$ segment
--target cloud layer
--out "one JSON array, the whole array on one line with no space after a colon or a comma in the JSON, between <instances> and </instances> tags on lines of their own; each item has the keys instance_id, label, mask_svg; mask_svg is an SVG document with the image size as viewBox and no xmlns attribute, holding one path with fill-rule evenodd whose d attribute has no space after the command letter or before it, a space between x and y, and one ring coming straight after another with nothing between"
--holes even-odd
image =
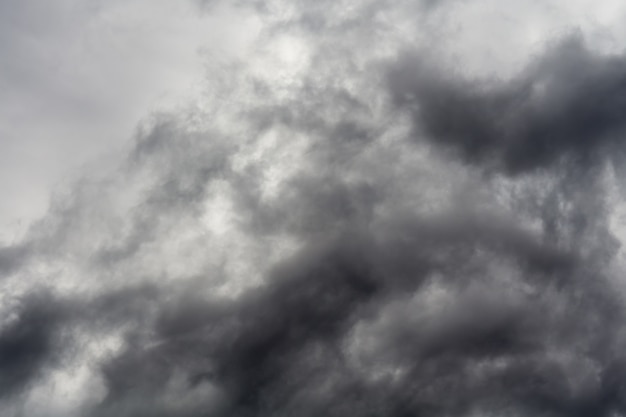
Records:
<instances>
[{"instance_id":1,"label":"cloud layer","mask_svg":"<svg viewBox=\"0 0 626 417\"><path fill-rule=\"evenodd\" d=\"M197 14L227 13L256 22L260 28L245 58L234 52L206 62L206 80L193 106L154 113L140 125L120 162L110 168L87 173L53 195L48 213L30 226L24 238L0 248L0 402L7 415L116 417L283 416L620 416L626 414L626 343L620 224L626 93L626 61L622 52L597 48L593 32L570 21L572 31L546 39L517 66L480 69L455 65L455 25L461 21L473 28L472 15L491 16L488 2L418 1L242 2L226 7L216 2L194 2ZM470 43L464 57L468 63L482 53Z\"/></svg>"}]
</instances>

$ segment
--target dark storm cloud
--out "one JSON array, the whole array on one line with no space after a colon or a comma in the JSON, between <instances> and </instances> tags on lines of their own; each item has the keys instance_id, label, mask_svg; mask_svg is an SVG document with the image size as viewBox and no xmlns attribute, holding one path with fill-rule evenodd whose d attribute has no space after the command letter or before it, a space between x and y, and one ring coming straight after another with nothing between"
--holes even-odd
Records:
<instances>
[{"instance_id":1,"label":"dark storm cloud","mask_svg":"<svg viewBox=\"0 0 626 417\"><path fill-rule=\"evenodd\" d=\"M0 368L2 372L0 376L0 396L18 393L34 380L42 376L42 372L59 354L63 349L61 336L58 332L58 325L62 321L64 312L49 294L41 292L34 292L19 300L8 316L4 317L4 321L0 334Z\"/></svg>"},{"instance_id":2,"label":"dark storm cloud","mask_svg":"<svg viewBox=\"0 0 626 417\"><path fill-rule=\"evenodd\" d=\"M379 417L494 415L580 417L621 415L626 412L624 306L612 267L618 244L609 227L608 190L601 167L610 147L618 147L623 118L612 106L623 104L622 58L596 56L575 40L557 45L510 82L479 84L428 67L425 55L402 55L384 75L378 56L363 64L349 46L368 44L359 34L377 13L373 4L337 20L322 6L298 2L296 16L273 26L266 39L300 28L331 28L329 39L311 40L315 58L286 92L239 69L225 76L233 94L220 98L209 128L188 127L188 115L157 116L153 125L140 131L121 168L102 179L82 178L53 204L47 216L34 226L23 245L0 249L0 272L10 272L16 295L0 332L0 401L17 401L59 367L87 366L101 385L102 395L83 407L80 415L99 417L298 416ZM412 135L454 151L463 161L513 174L529 173L521 182L497 183L501 176L478 176L473 187L454 175L451 161L419 157L422 150L393 130L397 112L385 104L389 91L396 106L411 113ZM209 203L225 195L228 232L208 230L204 217L225 215ZM88 359L72 353L86 345L95 350L106 337L118 338L120 347ZM279 237L288 236L297 249L275 258L270 257ZM269 197L263 193L271 167L286 176ZM562 171L558 163L570 161L590 169ZM302 152L290 154L294 138L305 138ZM335 51L326 49L333 35L340 44ZM234 127L219 118L231 110ZM459 176L475 177L463 165ZM263 143L262 138L274 134L275 143ZM273 157L286 149L286 161ZM248 261L254 269L237 270ZM533 177L541 167L546 177ZM38 292L45 283L51 293ZM229 101L241 104L229 110ZM225 282L233 288L218 289Z\"/></svg>"},{"instance_id":3,"label":"dark storm cloud","mask_svg":"<svg viewBox=\"0 0 626 417\"><path fill-rule=\"evenodd\" d=\"M8 314L4 314L0 332L0 397L22 394L24 390L34 385L50 372L72 360L72 353L78 351L75 345L78 340L77 335L98 330L94 337L99 337L106 331L133 320L137 325L143 316L142 311L160 299L160 290L147 285L136 287L127 287L120 291L111 291L83 297L83 299L63 299L54 295L51 290L34 288L24 295L17 297L6 297L4 308L9 307Z\"/></svg>"},{"instance_id":4,"label":"dark storm cloud","mask_svg":"<svg viewBox=\"0 0 626 417\"><path fill-rule=\"evenodd\" d=\"M265 227L249 229L264 233L283 228L307 240L305 249L273 270L261 288L249 290L236 300L224 303L189 294L160 303L146 336L131 334L123 352L102 366L108 394L94 415L235 415L239 416L292 415L465 415L471 412L507 412L524 415L589 416L624 411L624 392L616 381L624 377L621 303L594 257L571 244L572 236L600 231L606 224L592 220L603 212L603 205L582 205L576 213L565 213L561 207L578 201L580 190L590 185L601 194L601 187L592 181L555 182L553 194L554 207L544 201L534 214L544 221L540 236L515 226L515 219L468 215L463 209L431 218L408 215L373 227L372 221L377 205L384 205L385 194L376 183L345 183L323 155L340 150L360 127L346 124L328 130L323 119L286 117L290 112L277 112L262 130L277 122L299 131L322 133L324 151L311 156L322 174L303 174L292 179L276 206L261 203L256 176L229 172L222 177L237 186L240 208L250 222L260 221ZM449 301L429 301L429 288L434 286L450 296ZM602 249L611 246L611 236L590 243ZM332 230L340 237L315 241ZM182 164L179 173L194 165ZM326 132L337 131L336 141ZM542 243L542 232L550 243ZM345 158L336 164L345 167Z\"/></svg>"},{"instance_id":5,"label":"dark storm cloud","mask_svg":"<svg viewBox=\"0 0 626 417\"><path fill-rule=\"evenodd\" d=\"M626 105L626 61L622 55L599 55L589 50L581 37L572 37L555 45L511 81L472 81L432 67L432 62L419 55L405 54L393 65L389 73L390 92L396 105L408 111L413 118L415 139L423 138L437 146L451 151L470 163L505 171L510 174L517 174L566 162L584 166L592 164L608 152L622 152L626 121L622 110Z\"/></svg>"},{"instance_id":6,"label":"dark storm cloud","mask_svg":"<svg viewBox=\"0 0 626 417\"><path fill-rule=\"evenodd\" d=\"M612 357L625 346L619 330L623 316L617 299L613 298L600 276L593 282L573 255L561 254L532 241L523 231L486 227L479 233L459 230L444 219L439 226L419 221L378 237L356 231L331 242L319 242L277 268L266 286L227 304L187 296L163 307L155 325L156 339L129 342L126 352L103 368L110 394L99 411L107 415L142 415L160 410L158 415L180 415L180 408L160 402L172 389L184 396L204 391L204 402L188 414L259 416L270 415L403 415L452 413L459 416L472 409L509 409L565 416L605 415L625 399L611 381L623 373L621 359ZM512 265L535 264L539 251L554 264L549 271L530 268L511 281L488 270L495 260L512 255ZM443 300L434 308L425 295L429 285L439 285L451 294L451 301ZM376 380L376 372L399 370L400 376ZM179 386L171 388L178 374L182 379ZM354 343L355 332L364 339ZM481 257L476 251L488 251Z\"/></svg>"}]
</instances>

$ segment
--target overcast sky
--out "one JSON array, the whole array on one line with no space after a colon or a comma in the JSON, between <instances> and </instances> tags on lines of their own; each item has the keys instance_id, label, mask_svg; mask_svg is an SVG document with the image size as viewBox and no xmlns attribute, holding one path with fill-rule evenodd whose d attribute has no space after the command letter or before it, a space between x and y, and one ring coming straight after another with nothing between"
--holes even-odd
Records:
<instances>
[{"instance_id":1,"label":"overcast sky","mask_svg":"<svg viewBox=\"0 0 626 417\"><path fill-rule=\"evenodd\" d=\"M615 0L501 2L496 0L182 0L57 0L0 0L0 245L0 415L10 417L337 417L482 416L626 417L626 251L626 3Z\"/></svg>"}]
</instances>

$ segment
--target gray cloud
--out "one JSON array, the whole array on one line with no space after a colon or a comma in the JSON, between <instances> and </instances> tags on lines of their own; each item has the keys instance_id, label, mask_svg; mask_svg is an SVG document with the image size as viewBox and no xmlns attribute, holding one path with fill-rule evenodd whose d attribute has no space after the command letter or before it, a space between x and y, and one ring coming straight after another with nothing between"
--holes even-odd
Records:
<instances>
[{"instance_id":1,"label":"gray cloud","mask_svg":"<svg viewBox=\"0 0 626 417\"><path fill-rule=\"evenodd\" d=\"M48 295L44 293L32 293L20 301L7 318L0 335L0 365L3 371L0 381L0 395L4 396L15 393L30 383L32 379L40 377L41 369L57 356L57 353L63 350L58 332L58 327L64 312L56 306L54 300Z\"/></svg>"},{"instance_id":2,"label":"gray cloud","mask_svg":"<svg viewBox=\"0 0 626 417\"><path fill-rule=\"evenodd\" d=\"M481 82L464 81L429 67L430 63L421 64L419 55L402 57L390 70L389 79L390 90L395 103L411 112L415 125L415 135L456 153L467 161L514 174L569 161L577 165L587 165L596 161L607 153L620 152L625 122L620 110L624 105L625 65L623 56L599 56L590 51L578 36L558 43L514 79L507 82Z\"/></svg>"},{"instance_id":3,"label":"gray cloud","mask_svg":"<svg viewBox=\"0 0 626 417\"><path fill-rule=\"evenodd\" d=\"M426 233L418 223L383 239L352 232L335 241L318 243L276 269L269 285L226 305L187 296L162 310L156 323L156 342L130 342L125 353L107 365L105 373L110 395L101 410L133 410L130 414L160 409L162 395L169 395L172 381L179 377L187 396L204 386L206 403L198 408L233 415L290 415L294 413L340 415L350 411L359 415L394 415L449 412L461 415L472 407L501 407L560 415L601 415L624 401L610 381L621 365L608 352L618 352L624 344L620 331L622 308L601 279L590 283L585 267L535 243L523 243L524 232L486 228L478 238L472 233L458 235L454 226L433 227L429 220ZM499 273L516 275L510 278L489 270L496 261L508 255L514 256ZM534 268L538 251L555 265L548 270ZM438 286L448 298L429 300L429 287ZM437 253L450 253L437 262ZM475 254L480 249L488 251L482 256Z\"/></svg>"},{"instance_id":4,"label":"gray cloud","mask_svg":"<svg viewBox=\"0 0 626 417\"><path fill-rule=\"evenodd\" d=\"M592 53L581 37L553 44L508 81L484 82L451 71L415 40L422 29L454 17L457 2L366 2L356 6L342 1L317 5L300 2L240 3L238 13L256 13L263 26L248 62L207 63L209 87L197 107L156 114L140 128L120 165L104 173L88 172L53 198L48 212L17 242L1 247L0 402L14 416L128 416L461 416L484 415L606 417L626 414L624 306L619 234L612 220L622 198L616 173L620 149L623 57Z\"/></svg>"}]
</instances>

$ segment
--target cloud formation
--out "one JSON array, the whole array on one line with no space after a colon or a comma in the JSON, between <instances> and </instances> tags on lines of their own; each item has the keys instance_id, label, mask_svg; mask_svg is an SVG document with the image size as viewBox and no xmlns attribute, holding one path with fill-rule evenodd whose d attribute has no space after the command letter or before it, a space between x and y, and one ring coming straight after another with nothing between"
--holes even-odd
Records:
<instances>
[{"instance_id":1,"label":"cloud formation","mask_svg":"<svg viewBox=\"0 0 626 417\"><path fill-rule=\"evenodd\" d=\"M396 104L400 107L409 109L414 121L416 136L423 136L435 145L450 148L469 162L488 166L515 174L572 160L577 165L593 163L604 156L597 153L620 152L626 122L620 109L624 107L626 83L625 74L626 63L623 56L599 56L588 49L579 37L573 37L554 45L513 80L502 82L476 82L461 80L420 63L420 56L404 56L390 69L389 80L390 90Z\"/></svg>"},{"instance_id":2,"label":"cloud formation","mask_svg":"<svg viewBox=\"0 0 626 417\"><path fill-rule=\"evenodd\" d=\"M0 248L0 403L9 416L166 417L365 416L618 416L626 414L626 344L619 214L622 200L621 170L624 127L625 64L622 53L595 52L583 33L545 41L522 69L496 79L461 72L444 58L450 28L475 2L241 2L231 10L258 19L262 28L248 57L207 62L206 89L195 106L154 114L140 125L122 160L113 169L86 173L54 196L47 214L32 224L23 239ZM197 13L214 13L219 2L196 2ZM437 38L442 51L424 47Z\"/></svg>"}]
</instances>

